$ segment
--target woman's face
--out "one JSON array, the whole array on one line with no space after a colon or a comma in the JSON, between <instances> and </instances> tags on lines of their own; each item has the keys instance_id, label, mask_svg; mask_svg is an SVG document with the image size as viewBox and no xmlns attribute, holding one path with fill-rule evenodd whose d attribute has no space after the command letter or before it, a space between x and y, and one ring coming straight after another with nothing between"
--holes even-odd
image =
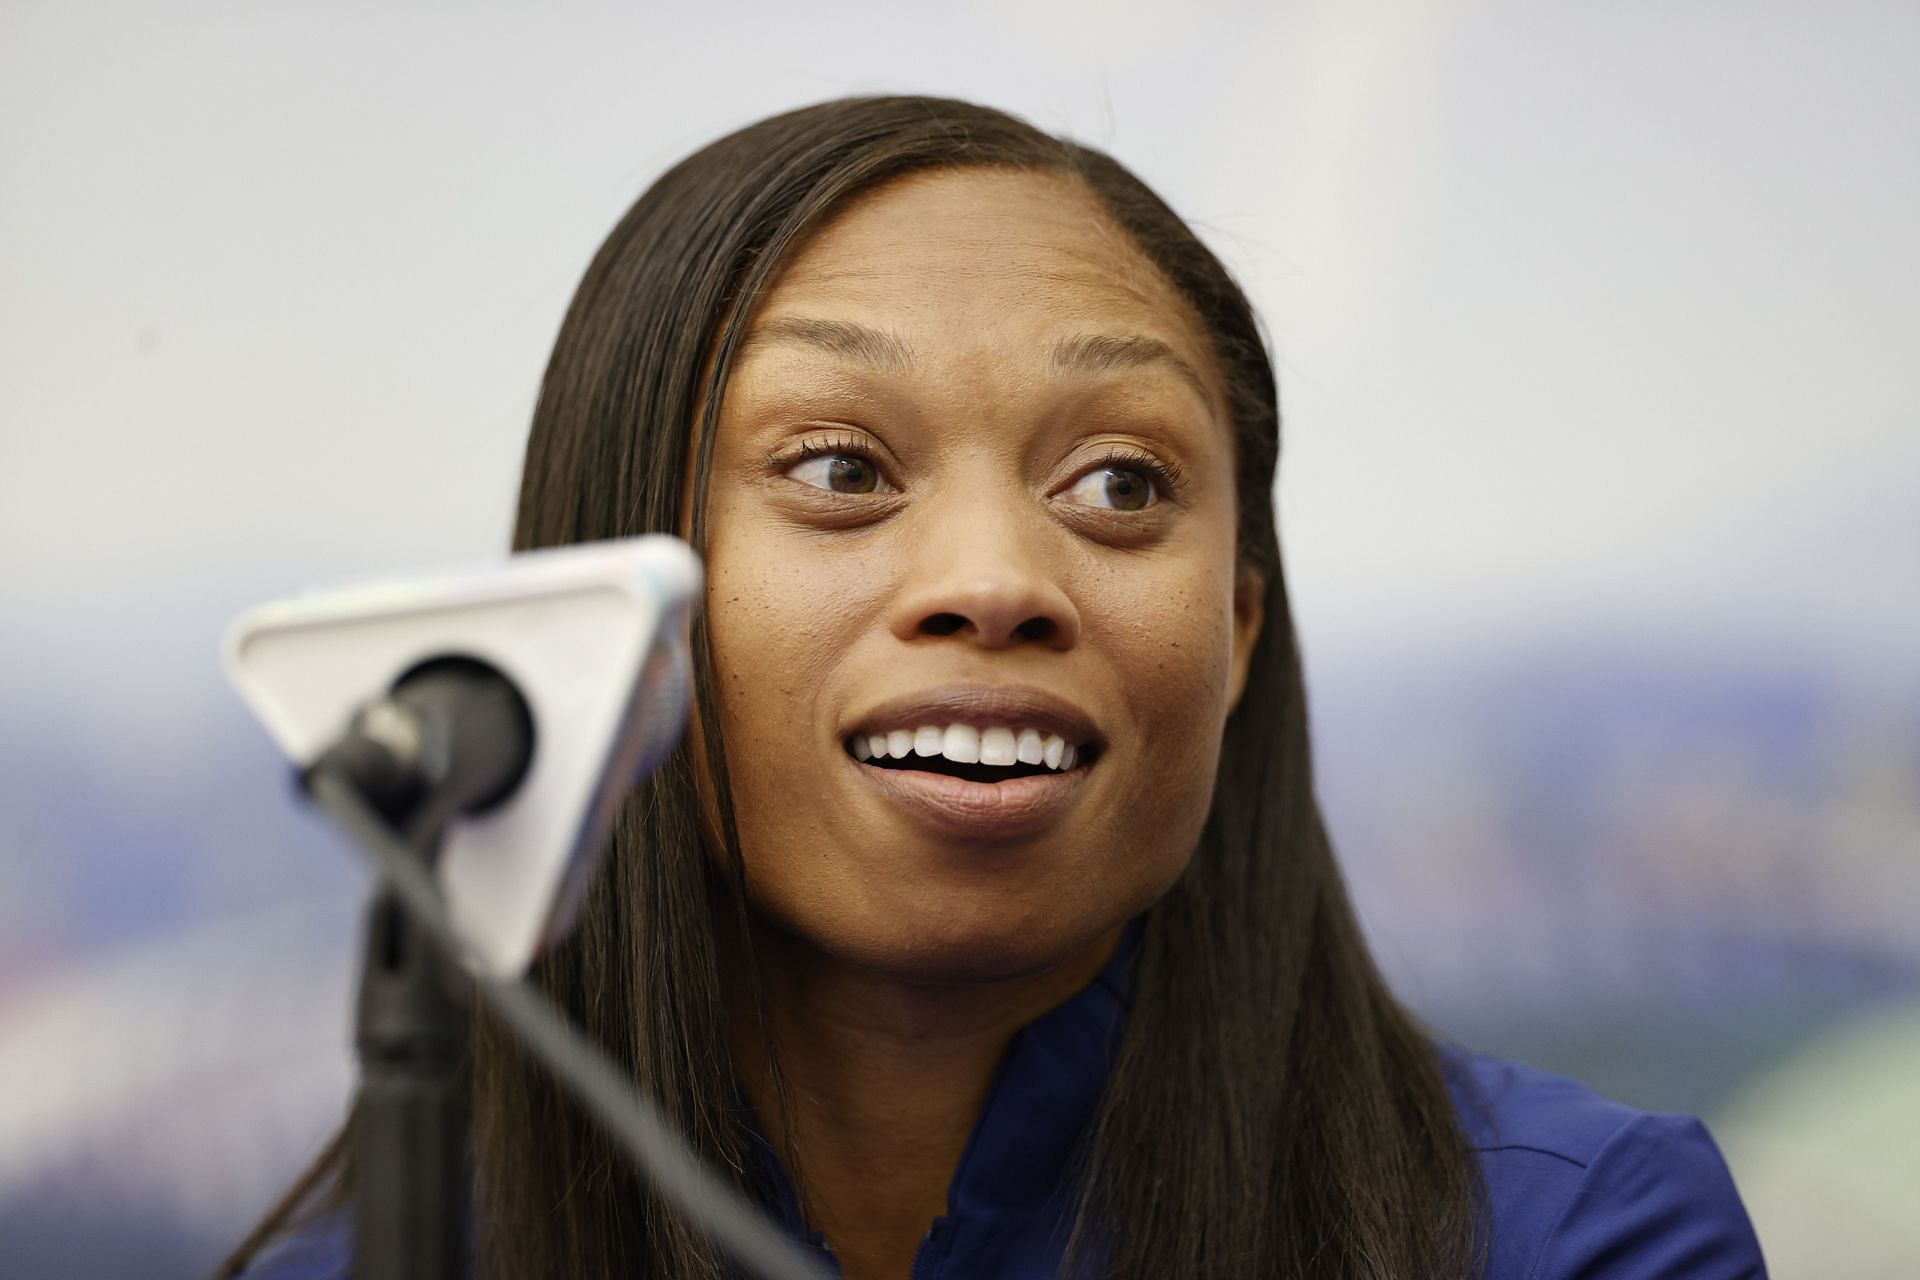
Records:
<instances>
[{"instance_id":1,"label":"woman's face","mask_svg":"<svg viewBox=\"0 0 1920 1280\"><path fill-rule=\"evenodd\" d=\"M869 193L824 228L787 264L753 316L720 411L710 492L706 607L718 678L717 699L748 881L757 904L800 938L843 960L918 980L988 979L1039 971L1078 953L1161 896L1189 860L1209 805L1225 718L1241 689L1259 620L1258 583L1236 580L1233 438L1216 366L1198 319L1079 183L1060 176L980 169L913 175Z\"/></svg>"}]
</instances>

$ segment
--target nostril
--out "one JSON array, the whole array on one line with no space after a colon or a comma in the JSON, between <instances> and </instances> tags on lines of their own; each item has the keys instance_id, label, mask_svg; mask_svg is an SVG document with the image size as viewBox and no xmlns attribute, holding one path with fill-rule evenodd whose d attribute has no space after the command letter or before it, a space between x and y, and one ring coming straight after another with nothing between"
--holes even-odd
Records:
<instances>
[{"instance_id":1,"label":"nostril","mask_svg":"<svg viewBox=\"0 0 1920 1280\"><path fill-rule=\"evenodd\" d=\"M957 613L946 612L931 615L922 622L922 630L934 636L946 636L954 634L966 625L966 619Z\"/></svg>"},{"instance_id":2,"label":"nostril","mask_svg":"<svg viewBox=\"0 0 1920 1280\"><path fill-rule=\"evenodd\" d=\"M1053 638L1056 628L1055 624L1051 619L1037 616L1024 621L1016 629L1016 634L1025 639L1037 641L1047 641Z\"/></svg>"}]
</instances>

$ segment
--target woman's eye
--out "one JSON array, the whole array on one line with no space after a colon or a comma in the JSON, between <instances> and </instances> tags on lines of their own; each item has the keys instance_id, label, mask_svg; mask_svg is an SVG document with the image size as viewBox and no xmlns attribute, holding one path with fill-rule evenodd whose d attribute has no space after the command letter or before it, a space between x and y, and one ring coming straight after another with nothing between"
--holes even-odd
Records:
<instances>
[{"instance_id":1,"label":"woman's eye","mask_svg":"<svg viewBox=\"0 0 1920 1280\"><path fill-rule=\"evenodd\" d=\"M870 460L856 455L836 453L803 459L788 469L786 475L813 487L838 493L863 494L889 490L881 480L877 469Z\"/></svg>"},{"instance_id":2,"label":"woman's eye","mask_svg":"<svg viewBox=\"0 0 1920 1280\"><path fill-rule=\"evenodd\" d=\"M1146 473L1133 467L1110 465L1093 470L1075 482L1066 492L1071 499L1085 505L1125 511L1140 510L1152 504L1157 498L1152 481Z\"/></svg>"}]
</instances>

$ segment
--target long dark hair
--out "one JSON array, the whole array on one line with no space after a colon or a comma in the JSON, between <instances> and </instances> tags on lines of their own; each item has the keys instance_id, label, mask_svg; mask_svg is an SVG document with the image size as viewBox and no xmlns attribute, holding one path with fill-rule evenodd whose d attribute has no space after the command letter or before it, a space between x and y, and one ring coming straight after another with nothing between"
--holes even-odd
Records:
<instances>
[{"instance_id":1,"label":"long dark hair","mask_svg":"<svg viewBox=\"0 0 1920 1280\"><path fill-rule=\"evenodd\" d=\"M908 171L995 165L1057 173L1085 183L1191 306L1210 336L1235 420L1239 559L1264 580L1265 618L1243 697L1229 720L1210 814L1186 872L1148 913L1139 942L1132 1013L1079 1162L1082 1185L1066 1270L1096 1262L1113 1277L1457 1277L1475 1270L1483 1194L1431 1042L1385 988L1362 939L1314 797L1302 670L1283 577L1272 500L1279 425L1275 380L1254 312L1223 266L1164 203L1115 160L996 111L947 99L892 97L839 100L783 114L724 137L673 167L640 198L600 248L570 305L545 375L528 443L514 542L516 549L683 529L702 547L714 424L735 350L756 302L794 248L853 195ZM684 746L623 808L604 869L572 938L537 964L541 985L629 1068L697 1149L753 1191L748 1129L730 1055L715 921L745 922L748 898L719 735L710 647L696 624L697 687L726 873L703 850L690 747ZM721 1276L717 1251L656 1202L592 1125L561 1097L503 1030L481 1017L473 1039L474 1148L481 1268L509 1277ZM743 967L764 1030L767 1007L749 954ZM764 1036L777 1091L778 1053Z\"/></svg>"}]
</instances>

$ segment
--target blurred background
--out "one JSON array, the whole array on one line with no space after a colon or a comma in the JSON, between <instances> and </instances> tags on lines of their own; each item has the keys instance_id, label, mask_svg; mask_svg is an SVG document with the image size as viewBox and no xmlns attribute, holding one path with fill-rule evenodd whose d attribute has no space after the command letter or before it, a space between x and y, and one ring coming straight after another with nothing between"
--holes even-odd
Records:
<instances>
[{"instance_id":1,"label":"blurred background","mask_svg":"<svg viewBox=\"0 0 1920 1280\"><path fill-rule=\"evenodd\" d=\"M303 587L489 556L505 548L523 438L546 352L576 278L623 208L675 158L730 129L782 108L852 92L917 91L977 98L1115 152L1193 221L1249 287L1272 329L1286 418L1278 510L1313 699L1323 797L1370 932L1403 995L1448 1037L1575 1075L1637 1106L1703 1114L1726 1151L1777 1275L1910 1276L1920 1243L1920 599L1920 8L1908 3L1104 5L1056 0L954 5L0 4L0 1275L185 1276L205 1271L322 1143L349 1090L348 1013L361 866L291 799L284 766L220 675L219 634L241 608Z\"/></svg>"}]
</instances>

